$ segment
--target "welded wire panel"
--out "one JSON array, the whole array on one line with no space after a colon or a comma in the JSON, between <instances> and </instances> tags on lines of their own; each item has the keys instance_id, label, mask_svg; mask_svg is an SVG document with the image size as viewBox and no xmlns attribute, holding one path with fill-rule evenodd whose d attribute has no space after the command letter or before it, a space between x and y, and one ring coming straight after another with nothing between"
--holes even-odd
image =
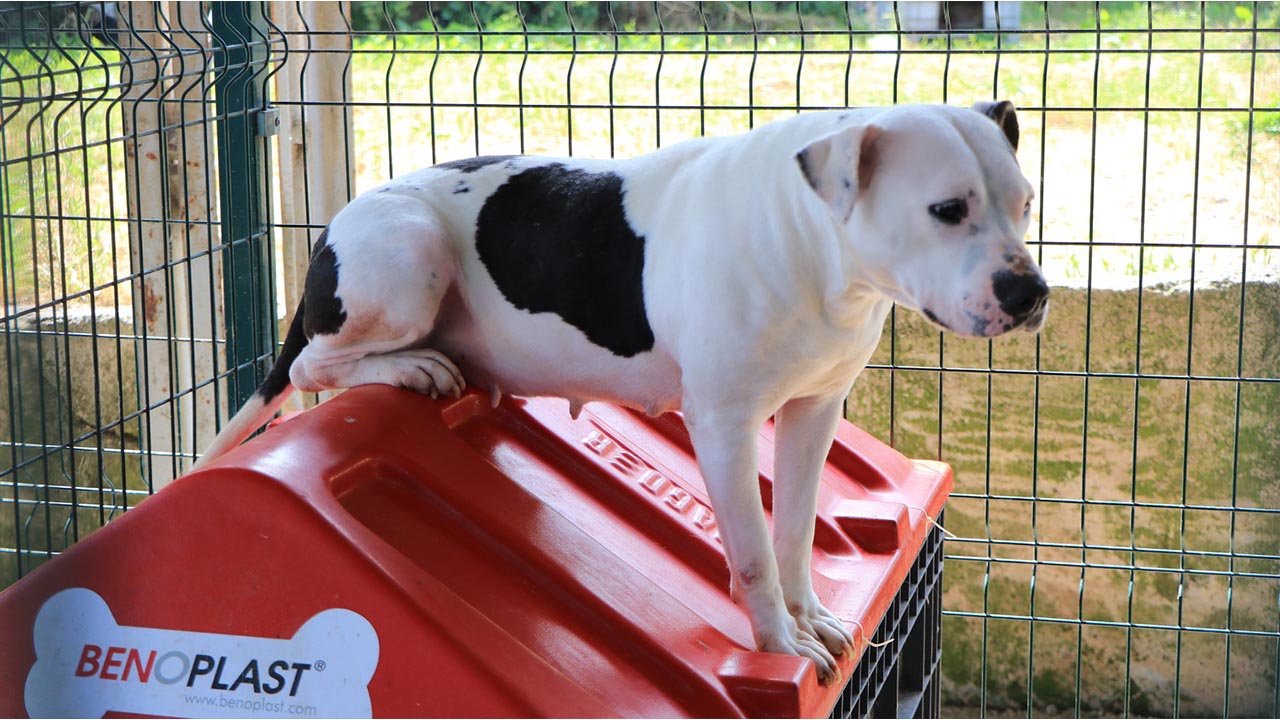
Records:
<instances>
[{"instance_id":1,"label":"welded wire panel","mask_svg":"<svg viewBox=\"0 0 1280 720\"><path fill-rule=\"evenodd\" d=\"M878 351L850 397L847 416L911 456L948 460L957 471L943 584L941 698L945 714L1275 716L1280 713L1280 320L1280 6L1268 3L311 3L252 4L268 22L260 36L216 37L202 15L187 22L162 3L157 21L110 43L80 37L92 22L81 7L39 5L44 20L0 6L8 46L0 67L3 104L4 281L8 415L0 487L0 563L10 579L147 493L160 467L178 472L202 421L184 422L183 398L207 397L225 413L230 373L224 348L199 367L199 346L225 347L227 329L214 302L173 306L146 330L146 280L170 293L183 276L221 278L220 250L252 239L219 237L216 199L195 222L184 222L171 203L143 203L128 148L160 133L134 130L151 105L196 113L164 124L188 131L220 121L215 104L219 45L259 44L267 60L252 72L266 84L281 124L268 138L274 286L250 305L284 322L296 304L310 245L334 212L355 194L421 166L483 154L528 153L624 158L694 137L737 133L801 111L896 103L1010 99L1020 107L1020 163L1036 188L1029 242L1054 290L1045 332L986 342L941 335L912 311L894 311ZM151 261L135 240L151 225L164 228L168 242ZM191 176L185 185L218 196L219 176ZM178 142L190 161L217 156L188 137ZM94 316L87 331L66 329L81 307ZM80 376L98 378L86 396L73 389ZM214 50L176 51L192 37ZM188 89L183 66L202 78Z\"/></svg>"},{"instance_id":2,"label":"welded wire panel","mask_svg":"<svg viewBox=\"0 0 1280 720\"><path fill-rule=\"evenodd\" d=\"M879 352L850 399L849 415L912 455L943 458L957 466L957 495L947 524L962 537L948 547L943 698L953 712L1275 715L1280 524L1276 509L1277 415L1276 313L1277 131L1273 109L1280 98L1276 8L1264 5L986 3L849 4L771 3L435 4L353 3L350 14L349 98L356 192L422 165L481 154L530 153L626 157L693 137L739 132L799 111L900 102L950 102L1009 97L1021 107L1021 163L1038 188L1030 242L1056 290L1046 333L988 342L942 337L913 313L895 312Z\"/></svg>"},{"instance_id":3,"label":"welded wire panel","mask_svg":"<svg viewBox=\"0 0 1280 720\"><path fill-rule=\"evenodd\" d=\"M251 38L219 31L199 3L6 3L0 6L0 209L0 288L4 302L4 412L0 414L0 580L6 585L178 476L209 441L228 410L227 377L246 364L251 371L270 359L272 338L259 336L260 356L229 365L226 351L227 299L235 316L246 282L224 267L224 254L254 239L223 234L220 207L238 217L244 209L227 181L219 181L217 128L248 111L218 111L216 87L224 76L268 75L272 38L265 31ZM255 61L234 62L237 49L259 46ZM253 7L238 3L226 11L244 16ZM272 327L274 307L257 312Z\"/></svg>"},{"instance_id":4,"label":"welded wire panel","mask_svg":"<svg viewBox=\"0 0 1280 720\"><path fill-rule=\"evenodd\" d=\"M1261 209L1280 196L1260 190L1276 160L1275 135L1264 130L1276 98L1277 41L1270 6L1075 4L1037 8L1023 4L1017 32L1002 33L995 58L960 53L987 39L954 34L937 41L946 74L985 77L995 97L1011 97L1022 107L1021 163L1039 185L1031 240L1053 289L1052 320L1042 335L986 344L939 336L912 314L895 314L893 342L883 346L851 401L854 418L889 435L907 454L940 457L954 464L958 482L947 525L963 539L950 543L943 640L947 699L990 711L1020 708L1031 714L1093 712L1166 715L1275 715L1280 518L1275 515L1277 366L1269 350L1276 317L1275 214Z\"/></svg>"}]
</instances>

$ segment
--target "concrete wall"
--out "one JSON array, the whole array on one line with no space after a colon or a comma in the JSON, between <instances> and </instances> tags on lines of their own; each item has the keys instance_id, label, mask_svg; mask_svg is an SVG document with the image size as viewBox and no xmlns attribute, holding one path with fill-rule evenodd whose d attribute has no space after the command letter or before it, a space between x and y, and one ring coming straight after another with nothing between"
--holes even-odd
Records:
<instances>
[{"instance_id":1,"label":"concrete wall","mask_svg":"<svg viewBox=\"0 0 1280 720\"><path fill-rule=\"evenodd\" d=\"M84 310L67 316L26 316L7 337L7 352L0 353L0 376L7 379L0 417L0 440L18 445L2 448L0 467L25 466L16 473L17 487L8 482L2 490L4 498L18 497L16 514L12 503L6 503L0 518L0 536L9 547L17 537L25 551L22 560L24 573L108 520L113 510L135 502L146 489L140 473L138 420L120 420L137 414L139 397L132 322L112 311L100 311L96 318ZM0 587L7 586L18 577L18 556L0 553ZM125 491L136 496L126 502Z\"/></svg>"}]
</instances>

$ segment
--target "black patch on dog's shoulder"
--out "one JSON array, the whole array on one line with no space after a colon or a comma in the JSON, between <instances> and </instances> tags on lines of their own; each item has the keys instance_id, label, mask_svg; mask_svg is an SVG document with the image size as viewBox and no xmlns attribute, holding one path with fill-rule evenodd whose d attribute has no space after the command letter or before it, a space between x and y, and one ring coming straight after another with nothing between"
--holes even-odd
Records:
<instances>
[{"instance_id":1,"label":"black patch on dog's shoulder","mask_svg":"<svg viewBox=\"0 0 1280 720\"><path fill-rule=\"evenodd\" d=\"M582 331L591 342L626 358L653 349L654 336L646 316L643 293L644 238L636 234L625 217L623 179L614 173L594 173L552 164L528 169L512 176L486 200L477 218L476 240L479 256L505 298L517 307L532 312L552 312Z\"/></svg>"},{"instance_id":2,"label":"black patch on dog's shoulder","mask_svg":"<svg viewBox=\"0 0 1280 720\"><path fill-rule=\"evenodd\" d=\"M441 163L434 167L441 169L457 170L463 173L472 173L490 165L504 162L516 157L511 155L501 155L497 156L483 156L471 158L467 158Z\"/></svg>"},{"instance_id":3,"label":"black patch on dog's shoulder","mask_svg":"<svg viewBox=\"0 0 1280 720\"><path fill-rule=\"evenodd\" d=\"M306 309L304 324L305 335L308 339L318 334L336 334L341 328L347 316L341 300L336 295L338 284L338 264L336 255L327 242L327 226L319 237L314 249L305 283L304 294Z\"/></svg>"}]
</instances>

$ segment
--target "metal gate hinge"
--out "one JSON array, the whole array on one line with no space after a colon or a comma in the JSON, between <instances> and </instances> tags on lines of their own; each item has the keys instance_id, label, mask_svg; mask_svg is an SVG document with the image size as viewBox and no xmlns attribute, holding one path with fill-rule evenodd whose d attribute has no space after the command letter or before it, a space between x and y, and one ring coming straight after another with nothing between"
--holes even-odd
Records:
<instances>
[{"instance_id":1,"label":"metal gate hinge","mask_svg":"<svg viewBox=\"0 0 1280 720\"><path fill-rule=\"evenodd\" d=\"M256 112L257 122L257 134L262 137L270 137L278 134L280 126L279 110L275 108L267 108Z\"/></svg>"}]
</instances>

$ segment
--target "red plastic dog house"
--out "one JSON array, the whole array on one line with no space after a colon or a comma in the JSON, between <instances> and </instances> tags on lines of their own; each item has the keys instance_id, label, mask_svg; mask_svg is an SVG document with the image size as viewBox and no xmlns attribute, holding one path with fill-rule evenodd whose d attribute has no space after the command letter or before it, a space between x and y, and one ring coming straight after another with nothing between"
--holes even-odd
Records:
<instances>
[{"instance_id":1,"label":"red plastic dog house","mask_svg":"<svg viewBox=\"0 0 1280 720\"><path fill-rule=\"evenodd\" d=\"M183 478L0 594L0 715L342 716L812 716L935 712L940 539L927 518L940 515L953 481L946 465L909 460L851 425L842 424L823 477L813 561L817 593L854 632L858 657L841 657L842 681L821 687L809 660L754 651L747 617L728 597L729 580L716 526L683 425L676 415L653 418L595 403L573 421L563 400L507 400L495 409L479 393L439 401L385 386L352 390L269 430L205 471ZM760 438L761 468L772 468L772 426ZM770 472L760 478L768 508ZM889 645L867 647L872 632Z\"/></svg>"}]
</instances>

